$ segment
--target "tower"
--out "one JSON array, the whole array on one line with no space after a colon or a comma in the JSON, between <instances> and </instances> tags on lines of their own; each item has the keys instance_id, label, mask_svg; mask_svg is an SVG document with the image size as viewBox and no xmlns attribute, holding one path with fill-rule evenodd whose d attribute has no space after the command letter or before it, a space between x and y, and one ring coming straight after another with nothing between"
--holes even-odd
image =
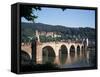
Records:
<instances>
[{"instance_id":1,"label":"tower","mask_svg":"<svg viewBox=\"0 0 100 77\"><path fill-rule=\"evenodd\" d=\"M87 46L86 44L87 48L89 44L88 39L87 37L86 42Z\"/></svg>"},{"instance_id":2,"label":"tower","mask_svg":"<svg viewBox=\"0 0 100 77\"><path fill-rule=\"evenodd\" d=\"M37 40L39 43L40 41L38 30L36 30L36 33L35 31Z\"/></svg>"}]
</instances>

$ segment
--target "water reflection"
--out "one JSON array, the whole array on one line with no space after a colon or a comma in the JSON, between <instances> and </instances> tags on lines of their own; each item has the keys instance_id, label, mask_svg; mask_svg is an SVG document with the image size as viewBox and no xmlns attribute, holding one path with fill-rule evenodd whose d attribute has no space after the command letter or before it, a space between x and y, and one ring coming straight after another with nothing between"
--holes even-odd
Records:
<instances>
[{"instance_id":1,"label":"water reflection","mask_svg":"<svg viewBox=\"0 0 100 77\"><path fill-rule=\"evenodd\" d=\"M94 62L95 60L95 51L93 50L86 50L84 51L79 49L79 51L78 49L76 54L75 52L75 48L72 46L70 50L70 51L69 55L67 49L66 51L62 49L66 49L63 45L59 51L59 56L55 57L55 53L54 55L53 50L50 49L52 48L44 48L43 53L43 58L42 63L51 62L49 63L59 64L57 65L61 68L66 68L81 67L87 67L92 66L96 63Z\"/></svg>"},{"instance_id":2,"label":"water reflection","mask_svg":"<svg viewBox=\"0 0 100 77\"><path fill-rule=\"evenodd\" d=\"M51 46L46 46L45 48L44 46L42 53L43 51L42 56L43 56L42 59L42 64L49 63L47 62L52 63L54 63L55 55L53 48L49 47Z\"/></svg>"},{"instance_id":3,"label":"water reflection","mask_svg":"<svg viewBox=\"0 0 100 77\"><path fill-rule=\"evenodd\" d=\"M70 48L70 56L69 56L71 60L71 61L75 61L73 60L77 57L75 51L75 47L72 45Z\"/></svg>"},{"instance_id":4,"label":"water reflection","mask_svg":"<svg viewBox=\"0 0 100 77\"><path fill-rule=\"evenodd\" d=\"M80 50L80 46L78 44L77 49L77 56L79 57L81 53Z\"/></svg>"},{"instance_id":5,"label":"water reflection","mask_svg":"<svg viewBox=\"0 0 100 77\"><path fill-rule=\"evenodd\" d=\"M61 64L65 64L68 54L68 51L65 45L62 45L60 50L59 51L59 60Z\"/></svg>"},{"instance_id":6,"label":"water reflection","mask_svg":"<svg viewBox=\"0 0 100 77\"><path fill-rule=\"evenodd\" d=\"M59 58L60 64L65 64L67 59L67 55L66 54L62 54L61 58L60 56Z\"/></svg>"}]
</instances>

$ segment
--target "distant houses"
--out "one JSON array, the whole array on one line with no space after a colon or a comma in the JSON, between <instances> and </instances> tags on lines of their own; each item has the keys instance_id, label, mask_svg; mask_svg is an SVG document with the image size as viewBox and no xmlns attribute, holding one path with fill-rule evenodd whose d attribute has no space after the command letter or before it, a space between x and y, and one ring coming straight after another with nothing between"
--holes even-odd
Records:
<instances>
[{"instance_id":1,"label":"distant houses","mask_svg":"<svg viewBox=\"0 0 100 77\"><path fill-rule=\"evenodd\" d=\"M38 33L38 35L45 35L47 37L49 36L54 37L61 37L61 35L59 33L55 32L47 32L43 31L39 32L40 31L36 30L36 33Z\"/></svg>"}]
</instances>

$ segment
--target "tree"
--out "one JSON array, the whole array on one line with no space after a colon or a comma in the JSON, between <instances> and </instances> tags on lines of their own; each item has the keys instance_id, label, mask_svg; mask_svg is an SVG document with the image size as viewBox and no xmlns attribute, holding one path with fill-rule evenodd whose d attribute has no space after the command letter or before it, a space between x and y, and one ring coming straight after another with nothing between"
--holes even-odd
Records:
<instances>
[{"instance_id":1,"label":"tree","mask_svg":"<svg viewBox=\"0 0 100 77\"><path fill-rule=\"evenodd\" d=\"M33 21L33 23L35 19L39 17L34 14L34 11L41 10L41 7L37 6L30 6L32 5L28 6L22 5L21 8L21 17L23 17L29 21ZM67 8L65 7L60 8L63 10L61 11L65 11Z\"/></svg>"},{"instance_id":2,"label":"tree","mask_svg":"<svg viewBox=\"0 0 100 77\"><path fill-rule=\"evenodd\" d=\"M29 21L33 21L34 23L34 21L38 16L37 17L34 13L34 11L41 10L41 8L37 6L26 6L22 5L21 8L21 17L23 17Z\"/></svg>"},{"instance_id":3,"label":"tree","mask_svg":"<svg viewBox=\"0 0 100 77\"><path fill-rule=\"evenodd\" d=\"M46 41L46 37L47 36L43 35L38 36L40 37L40 41L42 42L46 42L47 40Z\"/></svg>"}]
</instances>

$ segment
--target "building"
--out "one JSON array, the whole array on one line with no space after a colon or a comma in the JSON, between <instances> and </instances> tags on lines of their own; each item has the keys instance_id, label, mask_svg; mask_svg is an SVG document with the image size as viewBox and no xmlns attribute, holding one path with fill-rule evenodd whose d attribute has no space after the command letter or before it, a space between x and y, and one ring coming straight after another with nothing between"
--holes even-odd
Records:
<instances>
[{"instance_id":1,"label":"building","mask_svg":"<svg viewBox=\"0 0 100 77\"><path fill-rule=\"evenodd\" d=\"M47 37L49 36L54 37L61 37L61 35L59 34L56 33L58 32L47 32L43 31L39 32L40 31L36 30L36 35L43 35Z\"/></svg>"}]
</instances>

